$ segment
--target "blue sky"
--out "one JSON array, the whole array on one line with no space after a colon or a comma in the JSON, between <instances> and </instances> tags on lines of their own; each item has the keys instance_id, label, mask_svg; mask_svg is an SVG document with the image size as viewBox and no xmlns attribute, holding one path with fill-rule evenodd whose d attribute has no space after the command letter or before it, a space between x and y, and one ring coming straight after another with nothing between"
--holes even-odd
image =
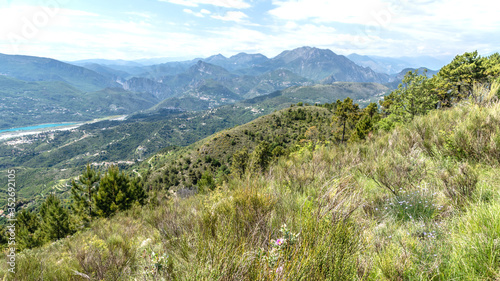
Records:
<instances>
[{"instance_id":1,"label":"blue sky","mask_svg":"<svg viewBox=\"0 0 500 281\"><path fill-rule=\"evenodd\" d=\"M328 48L337 53L346 55L352 53L393 57L426 55L438 57L452 57L463 52L477 50L484 55L498 51L500 44L500 21L498 17L499 3L483 0L468 1L458 0L361 0L357 1L311 0L147 0L140 1L128 0L88 0L84 1L70 0L0 0L0 53L51 57L62 60L73 60L97 58L133 60L142 58L165 57L186 59L221 54L229 56L242 52L259 53L272 57L284 50L305 46Z\"/></svg>"}]
</instances>

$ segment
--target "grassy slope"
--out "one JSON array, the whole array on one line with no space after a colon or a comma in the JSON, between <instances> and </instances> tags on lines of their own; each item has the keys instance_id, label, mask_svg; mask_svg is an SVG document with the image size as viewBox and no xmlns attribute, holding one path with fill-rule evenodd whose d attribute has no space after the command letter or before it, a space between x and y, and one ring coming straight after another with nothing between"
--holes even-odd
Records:
<instances>
[{"instance_id":1,"label":"grassy slope","mask_svg":"<svg viewBox=\"0 0 500 281\"><path fill-rule=\"evenodd\" d=\"M285 109L260 117L246 124L218 132L187 147L155 154L153 158L143 163L141 170L150 174L148 179L149 185L158 186L167 181L167 178L174 176L179 182L176 187L190 188L195 184L188 176L194 174L200 175L205 171L209 171L216 176L223 166L230 167L233 153L246 148L251 153L260 142L267 141L271 146L271 150L278 146L290 149L301 139L310 139L326 141L332 141L332 129L329 124L333 114L326 108L314 106L297 107ZM316 136L309 136L306 132L313 127L317 130ZM304 112L304 118L297 120L295 113ZM213 160L218 160L216 165ZM176 170L173 174L170 170ZM212 160L208 161L207 157Z\"/></svg>"},{"instance_id":2,"label":"grassy slope","mask_svg":"<svg viewBox=\"0 0 500 281\"><path fill-rule=\"evenodd\" d=\"M6 141L0 145L0 168L15 167L18 171L18 200L28 202L41 199L46 192L53 191L68 193L68 181L79 174L81 168L87 163L96 163L126 161L134 161L145 158L165 147L189 145L222 129L248 122L263 114L257 114L243 107L226 107L198 113L160 112L156 115L134 116L130 120L122 122L116 121L107 121L85 125L71 131L42 133L26 139L27 143L10 144ZM0 191L0 202L4 202L5 194Z\"/></svg>"},{"instance_id":3,"label":"grassy slope","mask_svg":"<svg viewBox=\"0 0 500 281\"><path fill-rule=\"evenodd\" d=\"M380 132L364 143L342 146L319 146L313 150L305 148L285 158L281 158L264 174L248 175L241 179L231 179L212 193L181 199L173 195L167 201L161 196L152 199L153 204L142 209L136 208L111 219L95 221L91 229L42 248L23 252L17 256L18 280L30 280L37 278L65 280L80 280L74 270L98 279L113 280L154 279L146 273L154 263L147 253L152 250L168 257L160 273L168 280L403 280L494 280L499 278L500 200L500 128L500 103L485 108L463 104L452 109L432 112L390 132ZM279 246L274 246L277 238L290 238ZM293 244L287 229L298 236ZM280 228L285 222L288 226L280 233ZM7 270L4 262L1 270Z\"/></svg>"},{"instance_id":4,"label":"grassy slope","mask_svg":"<svg viewBox=\"0 0 500 281\"><path fill-rule=\"evenodd\" d=\"M104 122L83 126L72 132L47 133L29 140L31 143L12 145L0 144L0 168L17 167L19 171L19 184L22 188L19 193L20 199L27 202L40 199L48 191L64 192L69 187L66 183L80 172L81 167L90 162L103 163L101 162L133 161L147 157L157 152L162 148L173 145L186 146L224 129L247 123L258 117L289 106L300 101L313 103L319 99L323 102L334 102L349 95L358 100L362 100L368 97L373 97L387 89L381 85L372 83L338 83L331 85L291 88L283 91L210 110L196 113L174 113L166 111L153 111L152 115L145 114L132 116L128 122ZM85 95L88 103L99 99L99 106L105 107L128 92L111 90L105 90ZM125 99L120 102L124 107L131 106ZM217 159L227 162L227 156L221 158L216 155ZM0 193L0 203L5 194ZM302 133L309 128L303 126ZM273 132L262 132L266 135ZM136 105L141 104L139 99ZM261 136L256 136L258 141ZM303 125L297 124L297 128ZM249 128L250 132L255 128Z\"/></svg>"}]
</instances>

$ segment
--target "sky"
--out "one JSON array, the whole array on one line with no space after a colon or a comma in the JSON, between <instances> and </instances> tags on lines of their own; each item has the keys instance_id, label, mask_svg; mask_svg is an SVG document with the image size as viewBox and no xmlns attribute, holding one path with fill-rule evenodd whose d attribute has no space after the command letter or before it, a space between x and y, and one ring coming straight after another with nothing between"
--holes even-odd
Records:
<instances>
[{"instance_id":1,"label":"sky","mask_svg":"<svg viewBox=\"0 0 500 281\"><path fill-rule=\"evenodd\" d=\"M484 56L499 51L500 35L499 3L488 0L465 1L461 0L341 0L140 0L33 0L0 0L0 53L49 57L67 61L96 58L133 60L144 58L157 58L186 59L221 54L229 57L241 52L263 54L271 58L283 51L305 46L329 49L338 54L347 55L353 53L364 55L393 57L416 56L450 57L476 50Z\"/></svg>"}]
</instances>

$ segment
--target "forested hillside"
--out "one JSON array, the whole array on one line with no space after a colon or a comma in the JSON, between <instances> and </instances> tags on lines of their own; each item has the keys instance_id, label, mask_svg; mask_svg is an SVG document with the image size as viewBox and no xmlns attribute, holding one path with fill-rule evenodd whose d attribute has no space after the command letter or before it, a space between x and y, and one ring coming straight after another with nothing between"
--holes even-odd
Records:
<instances>
[{"instance_id":1,"label":"forested hillside","mask_svg":"<svg viewBox=\"0 0 500 281\"><path fill-rule=\"evenodd\" d=\"M71 181L71 194L61 198L50 194L40 207L31 206L19 213L16 234L18 244L16 280L46 279L51 280L398 280L495 280L499 278L500 200L500 58L499 54L483 57L474 52L458 56L431 78L416 71L408 71L399 87L379 101L380 108L367 97L342 97L333 102L309 103L329 94L334 84L306 88L307 98L289 103L287 107L239 126L220 131L187 147L167 147L127 170L115 166L80 165L81 175ZM260 106L304 89L298 87L275 93L259 102ZM137 120L159 116L154 113L136 116ZM7 264L3 263L0 268L7 278ZM367 106L361 108L358 100L363 100ZM232 107L245 108L243 102Z\"/></svg>"},{"instance_id":2,"label":"forested hillside","mask_svg":"<svg viewBox=\"0 0 500 281\"><path fill-rule=\"evenodd\" d=\"M5 141L0 144L0 168L17 167L19 177L18 206L40 205L47 191L69 195L69 181L78 175L80 168L88 162L98 166L114 163L124 168L146 159L165 147L190 145L219 131L249 122L257 118L301 101L313 103L331 103L339 99L343 99L349 95L355 99L353 102L365 105L370 101L377 101L388 89L381 85L373 83L337 83L330 85L312 86L287 89L217 108L195 112L157 106L141 113L134 114L122 121L104 121L84 125L70 131L54 132L47 132ZM109 96L113 96L115 91L124 92L124 90L102 90L101 106L107 102ZM7 193L0 191L0 204L4 204ZM126 104L126 98L121 102Z\"/></svg>"}]
</instances>

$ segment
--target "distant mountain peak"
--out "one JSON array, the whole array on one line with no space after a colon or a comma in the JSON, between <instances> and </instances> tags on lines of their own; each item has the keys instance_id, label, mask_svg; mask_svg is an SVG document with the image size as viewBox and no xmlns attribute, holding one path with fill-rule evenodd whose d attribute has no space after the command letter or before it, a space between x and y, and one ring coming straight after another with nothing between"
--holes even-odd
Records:
<instances>
[{"instance_id":1,"label":"distant mountain peak","mask_svg":"<svg viewBox=\"0 0 500 281\"><path fill-rule=\"evenodd\" d=\"M267 57L259 53L255 54L250 54L243 52L241 52L237 54L230 57L229 59L233 60L236 59L247 58L258 59L256 58L268 59Z\"/></svg>"},{"instance_id":2,"label":"distant mountain peak","mask_svg":"<svg viewBox=\"0 0 500 281\"><path fill-rule=\"evenodd\" d=\"M196 65L195 65L190 68L190 72L193 71L197 71L206 72L204 71L213 67L215 67L215 65L213 65L204 61L200 60L197 61Z\"/></svg>"},{"instance_id":3,"label":"distant mountain peak","mask_svg":"<svg viewBox=\"0 0 500 281\"><path fill-rule=\"evenodd\" d=\"M210 68L214 67L221 68L221 67L215 65L204 61L202 60L198 60L198 61L192 68L198 69L203 68Z\"/></svg>"},{"instance_id":4,"label":"distant mountain peak","mask_svg":"<svg viewBox=\"0 0 500 281\"><path fill-rule=\"evenodd\" d=\"M214 58L221 59L227 59L225 56L219 53L219 54L211 56L208 58L206 59L216 59Z\"/></svg>"},{"instance_id":5,"label":"distant mountain peak","mask_svg":"<svg viewBox=\"0 0 500 281\"><path fill-rule=\"evenodd\" d=\"M202 76L210 75L221 76L231 76L231 74L224 68L220 66L213 64L200 60L196 63L196 64L189 68L187 72L188 74L197 76L201 75Z\"/></svg>"},{"instance_id":6,"label":"distant mountain peak","mask_svg":"<svg viewBox=\"0 0 500 281\"><path fill-rule=\"evenodd\" d=\"M375 82L384 83L388 81L388 76L376 73L370 69L359 66L344 56L335 54L332 50L306 46L291 50L285 51L280 54L271 60L267 67L272 69L281 68L287 69L299 75L312 80L321 81L327 78L327 81L362 82Z\"/></svg>"},{"instance_id":7,"label":"distant mountain peak","mask_svg":"<svg viewBox=\"0 0 500 281\"><path fill-rule=\"evenodd\" d=\"M306 46L283 52L274 58L278 60L282 60L286 62L290 62L297 59L303 60L318 59L331 59L339 56L334 53L334 52L328 49L321 49L314 47L310 47Z\"/></svg>"}]
</instances>

